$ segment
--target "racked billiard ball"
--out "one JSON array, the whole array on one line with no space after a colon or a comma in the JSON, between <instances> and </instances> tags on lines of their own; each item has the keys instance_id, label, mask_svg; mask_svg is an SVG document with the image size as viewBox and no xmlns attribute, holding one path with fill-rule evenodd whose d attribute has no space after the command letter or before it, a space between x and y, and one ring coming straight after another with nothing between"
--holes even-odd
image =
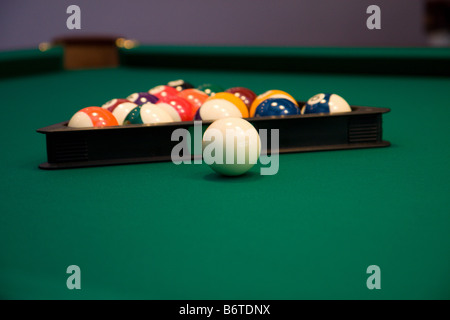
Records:
<instances>
[{"instance_id":1,"label":"racked billiard ball","mask_svg":"<svg viewBox=\"0 0 450 320\"><path fill-rule=\"evenodd\" d=\"M179 112L173 106L168 104L164 102L160 102L160 101L156 103L157 106L165 111L171 116L174 121L174 122L178 122L182 121Z\"/></svg>"},{"instance_id":2,"label":"racked billiard ball","mask_svg":"<svg viewBox=\"0 0 450 320\"><path fill-rule=\"evenodd\" d=\"M219 92L213 96L209 97L198 110L195 116L195 120L215 120L223 118L227 118L231 117L238 118L248 118L248 110L246 106L242 100L234 95L230 93L223 92Z\"/></svg>"},{"instance_id":3,"label":"racked billiard ball","mask_svg":"<svg viewBox=\"0 0 450 320\"><path fill-rule=\"evenodd\" d=\"M296 100L288 93L284 91L280 90L268 90L262 94L258 95L252 103L251 107L250 108L250 117L254 117L256 109L259 104L265 100L269 98L283 98L287 99L291 101L296 105L298 106L298 104Z\"/></svg>"},{"instance_id":4,"label":"racked billiard ball","mask_svg":"<svg viewBox=\"0 0 450 320\"><path fill-rule=\"evenodd\" d=\"M180 117L181 121L190 121L193 119L192 110L192 106L190 102L183 98L178 96L166 96L160 98L159 103L164 103L170 106L176 110Z\"/></svg>"},{"instance_id":5,"label":"racked billiard ball","mask_svg":"<svg viewBox=\"0 0 450 320\"><path fill-rule=\"evenodd\" d=\"M128 96L126 99L132 102L138 104L136 105L141 105L148 102L155 103L158 101L158 97L155 96L147 92L136 92L138 93L134 93Z\"/></svg>"},{"instance_id":6,"label":"racked billiard ball","mask_svg":"<svg viewBox=\"0 0 450 320\"><path fill-rule=\"evenodd\" d=\"M301 114L299 107L289 100L284 98L269 98L260 103L256 109L254 117L278 116L295 115Z\"/></svg>"},{"instance_id":7,"label":"racked billiard ball","mask_svg":"<svg viewBox=\"0 0 450 320\"><path fill-rule=\"evenodd\" d=\"M233 94L237 97L241 99L247 106L249 110L253 101L256 99L257 95L251 90L247 88L243 87L232 87L234 88L230 88L225 91Z\"/></svg>"},{"instance_id":8,"label":"racked billiard ball","mask_svg":"<svg viewBox=\"0 0 450 320\"><path fill-rule=\"evenodd\" d=\"M206 93L207 95L212 96L219 92L224 92L225 90L225 89L217 85L213 84L203 84L199 86L198 85L197 89Z\"/></svg>"},{"instance_id":9,"label":"racked billiard ball","mask_svg":"<svg viewBox=\"0 0 450 320\"><path fill-rule=\"evenodd\" d=\"M115 126L119 125L118 121L111 112L106 109L96 106L84 108L74 114L68 123L68 127L75 128L101 127L110 126Z\"/></svg>"},{"instance_id":10,"label":"racked billiard ball","mask_svg":"<svg viewBox=\"0 0 450 320\"><path fill-rule=\"evenodd\" d=\"M203 136L202 142L203 160L216 172L223 175L232 176L242 175L252 168L257 161L260 155L261 141L258 132L251 123L241 118L224 118L215 121L207 128Z\"/></svg>"},{"instance_id":11,"label":"racked billiard ball","mask_svg":"<svg viewBox=\"0 0 450 320\"><path fill-rule=\"evenodd\" d=\"M311 97L303 107L301 111L302 114L327 113L351 112L351 108L347 101L337 94L321 93Z\"/></svg>"},{"instance_id":12,"label":"racked billiard ball","mask_svg":"<svg viewBox=\"0 0 450 320\"><path fill-rule=\"evenodd\" d=\"M148 91L150 94L156 96L159 100L162 97L177 95L179 92L174 88L167 85L160 85L155 87L154 87Z\"/></svg>"},{"instance_id":13,"label":"racked billiard ball","mask_svg":"<svg viewBox=\"0 0 450 320\"><path fill-rule=\"evenodd\" d=\"M194 86L192 84L181 79L177 80L169 81L167 84L167 85L174 88L179 92L180 92L186 89L194 88Z\"/></svg>"},{"instance_id":14,"label":"racked billiard ball","mask_svg":"<svg viewBox=\"0 0 450 320\"><path fill-rule=\"evenodd\" d=\"M148 124L165 123L169 123L174 121L172 117L168 113L158 106L154 104L149 102L138 106L131 111L127 116L124 121L124 125L131 124Z\"/></svg>"},{"instance_id":15,"label":"racked billiard ball","mask_svg":"<svg viewBox=\"0 0 450 320\"><path fill-rule=\"evenodd\" d=\"M189 88L191 89L185 89L178 93L178 97L179 96L185 99L190 102L193 108L192 113L193 111L193 117L197 111L209 97L206 93L197 89Z\"/></svg>"},{"instance_id":16,"label":"racked billiard ball","mask_svg":"<svg viewBox=\"0 0 450 320\"><path fill-rule=\"evenodd\" d=\"M138 105L126 99L113 99L103 104L102 108L106 109L111 112L115 117L120 125L122 125L126 117L130 111L136 107Z\"/></svg>"}]
</instances>

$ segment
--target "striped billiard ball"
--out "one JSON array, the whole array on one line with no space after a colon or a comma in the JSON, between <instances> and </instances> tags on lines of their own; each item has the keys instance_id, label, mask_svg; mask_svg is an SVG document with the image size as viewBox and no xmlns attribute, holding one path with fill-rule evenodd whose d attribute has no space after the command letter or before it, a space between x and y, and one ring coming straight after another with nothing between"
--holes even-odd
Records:
<instances>
[{"instance_id":1,"label":"striped billiard ball","mask_svg":"<svg viewBox=\"0 0 450 320\"><path fill-rule=\"evenodd\" d=\"M303 107L301 111L302 114L330 113L351 112L351 108L347 101L337 94L321 93L311 97Z\"/></svg>"},{"instance_id":2,"label":"striped billiard ball","mask_svg":"<svg viewBox=\"0 0 450 320\"><path fill-rule=\"evenodd\" d=\"M118 121L111 112L106 109L96 106L84 108L74 114L68 123L68 127L75 128L103 127L110 126L115 126L119 125Z\"/></svg>"},{"instance_id":3,"label":"striped billiard ball","mask_svg":"<svg viewBox=\"0 0 450 320\"><path fill-rule=\"evenodd\" d=\"M136 107L132 110L130 112L127 116L124 121L124 125L131 124L146 124L167 123L174 122L173 118L164 110L157 105L152 103L147 103Z\"/></svg>"},{"instance_id":4,"label":"striped billiard ball","mask_svg":"<svg viewBox=\"0 0 450 320\"><path fill-rule=\"evenodd\" d=\"M102 108L106 109L111 112L115 117L120 125L122 125L126 117L130 111L136 107L138 105L126 99L113 99L103 104Z\"/></svg>"}]
</instances>

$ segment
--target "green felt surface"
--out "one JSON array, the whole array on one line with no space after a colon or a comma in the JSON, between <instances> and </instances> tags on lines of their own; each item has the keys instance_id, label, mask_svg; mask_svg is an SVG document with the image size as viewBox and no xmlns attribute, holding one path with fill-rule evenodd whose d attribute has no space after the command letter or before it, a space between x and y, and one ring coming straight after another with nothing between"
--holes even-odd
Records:
<instances>
[{"instance_id":1,"label":"green felt surface","mask_svg":"<svg viewBox=\"0 0 450 320\"><path fill-rule=\"evenodd\" d=\"M15 299L412 299L450 299L449 135L450 136L449 78L352 75L248 72L126 68L47 73L0 80L2 130L0 139L2 150L0 173L0 298ZM39 128L69 119L78 109L128 95L179 78L196 84L215 83L224 87L245 86L259 93L269 89L283 89L302 101L319 92L335 92L346 98L350 104L392 108L384 117L384 138L393 144L388 148L353 150L281 155L279 173L273 176L259 176L259 165L245 176L235 179L220 178L205 165L175 165L171 163L159 163L52 171L39 170L37 165L46 161L45 136L34 132ZM366 286L366 267L377 264L381 269L381 290L369 290ZM68 290L66 268L70 265L80 265L82 290Z\"/></svg>"}]
</instances>

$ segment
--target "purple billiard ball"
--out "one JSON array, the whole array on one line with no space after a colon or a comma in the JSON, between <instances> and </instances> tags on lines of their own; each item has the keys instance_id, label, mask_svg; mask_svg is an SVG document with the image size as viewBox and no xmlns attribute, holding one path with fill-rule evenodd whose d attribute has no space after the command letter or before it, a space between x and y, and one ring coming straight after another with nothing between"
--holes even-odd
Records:
<instances>
[{"instance_id":1,"label":"purple billiard ball","mask_svg":"<svg viewBox=\"0 0 450 320\"><path fill-rule=\"evenodd\" d=\"M137 92L139 93L134 93L127 97L126 99L130 101L139 105L145 104L145 103L149 102L155 104L159 99L155 96L147 92Z\"/></svg>"},{"instance_id":2,"label":"purple billiard ball","mask_svg":"<svg viewBox=\"0 0 450 320\"><path fill-rule=\"evenodd\" d=\"M194 116L194 120L199 120L201 121L202 119L200 114L200 110L201 106L196 112Z\"/></svg>"}]
</instances>

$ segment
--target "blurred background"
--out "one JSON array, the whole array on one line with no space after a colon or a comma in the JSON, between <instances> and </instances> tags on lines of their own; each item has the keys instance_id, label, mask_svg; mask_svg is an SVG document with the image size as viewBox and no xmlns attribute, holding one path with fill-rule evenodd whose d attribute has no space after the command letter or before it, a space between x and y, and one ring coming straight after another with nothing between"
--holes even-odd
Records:
<instances>
[{"instance_id":1,"label":"blurred background","mask_svg":"<svg viewBox=\"0 0 450 320\"><path fill-rule=\"evenodd\" d=\"M133 0L0 0L0 50L8 50L35 47L41 42L50 41L56 37L70 35L105 35L122 36L135 39L146 44L199 45L297 46L449 46L450 0L173 0L155 1ZM81 30L67 30L66 21L69 16L66 12L67 6L77 4L81 9ZM369 30L366 26L366 21L369 16L366 12L368 5L378 5L381 9L381 30Z\"/></svg>"}]
</instances>

